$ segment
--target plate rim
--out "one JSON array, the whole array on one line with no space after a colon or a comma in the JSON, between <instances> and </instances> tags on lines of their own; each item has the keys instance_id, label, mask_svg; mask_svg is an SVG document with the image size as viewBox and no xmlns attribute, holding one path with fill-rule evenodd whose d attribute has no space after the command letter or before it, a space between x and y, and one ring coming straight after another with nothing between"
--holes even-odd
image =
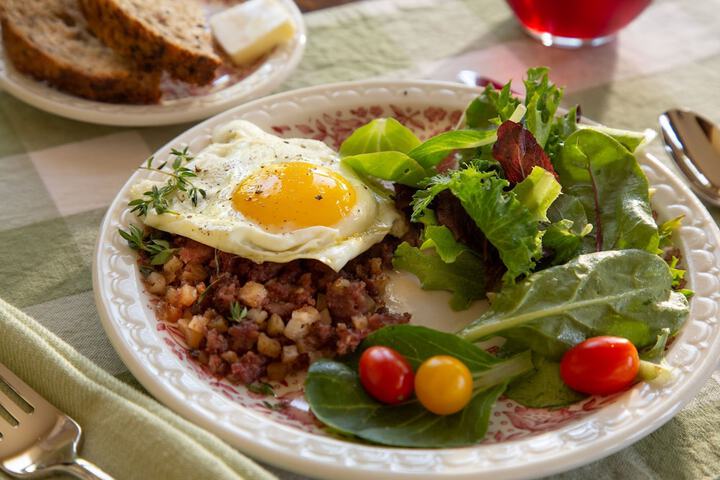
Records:
<instances>
[{"instance_id":1,"label":"plate rim","mask_svg":"<svg viewBox=\"0 0 720 480\"><path fill-rule=\"evenodd\" d=\"M294 45L288 53L288 59L266 78L261 80L256 88L223 96L224 92L242 84L246 79L258 74L263 67L279 53L274 52L247 77L225 89L203 95L178 99L178 105L150 104L146 105L120 104L90 100L57 89L18 71L7 58L3 47L0 45L0 88L22 102L49 113L73 120L102 125L122 127L145 127L171 125L206 119L248 101L262 97L279 87L296 69L303 57L307 43L307 30L303 15L296 3L292 0L279 0L290 13L297 30L294 36ZM50 93L47 97L39 94L46 91ZM40 88L43 92L34 92L33 88ZM214 95L220 98L213 100ZM189 108L178 108L183 105Z\"/></svg>"},{"instance_id":2,"label":"plate rim","mask_svg":"<svg viewBox=\"0 0 720 480\"><path fill-rule=\"evenodd\" d=\"M227 426L219 426L195 405L184 403L173 394L172 387L152 376L150 369L137 358L120 336L119 328L110 317L110 311L103 298L99 282L98 266L102 258L102 243L106 238L112 214L126 189L135 180L135 172L120 190L103 219L93 258L93 287L96 304L105 330L113 346L134 376L154 395L173 410L260 460L307 475L329 478L365 478L371 472L379 478L434 478L439 475L451 478L480 478L477 470L461 467L440 473L431 471L411 471L400 469L377 470L356 468L324 462L257 442L240 441ZM617 441L618 433L614 432L570 452L557 452L547 455L542 459L483 471L493 478L527 478L566 471L610 455L651 433L669 420L698 393L717 366L717 362L706 358L699 369L693 371L687 384L673 395L678 397L659 414L650 418L635 419L632 423L634 431L624 433L621 441ZM180 139L189 138L211 125L219 124L241 111L250 111L256 106L300 98L319 93L362 88L405 88L424 87L457 91L465 93L479 93L480 89L452 83L427 80L366 80L319 85L285 92L255 100L222 113L191 128L170 141L157 152L163 152L171 145L183 143ZM666 177L694 209L698 211L706 227L704 233L712 238L708 240L714 247L720 246L720 231L704 206L675 173L647 152L643 161ZM466 452L479 449L478 445L454 449L403 449L353 444L332 438L322 438L329 448L347 448L360 447L389 452L390 457L401 455L432 455L447 451ZM720 339L707 347L707 355L720 353ZM494 445L511 446L529 441L522 439ZM530 437L536 440L557 434L553 431ZM276 425L300 435L310 435L284 426ZM692 312L687 324L693 319ZM260 415L249 415L261 419Z\"/></svg>"}]
</instances>

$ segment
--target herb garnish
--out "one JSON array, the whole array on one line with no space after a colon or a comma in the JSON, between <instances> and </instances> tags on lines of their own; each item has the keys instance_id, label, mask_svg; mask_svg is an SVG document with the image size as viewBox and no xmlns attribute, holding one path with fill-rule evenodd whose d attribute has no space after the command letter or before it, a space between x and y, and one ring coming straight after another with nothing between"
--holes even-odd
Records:
<instances>
[{"instance_id":1,"label":"herb garnish","mask_svg":"<svg viewBox=\"0 0 720 480\"><path fill-rule=\"evenodd\" d=\"M151 260L150 265L163 265L171 258L178 249L176 248L170 248L169 241L158 239L153 239L145 240L145 234L143 230L135 225L129 225L129 231L119 229L119 234L127 241L129 246L134 250L147 252L150 256Z\"/></svg>"},{"instance_id":2,"label":"herb garnish","mask_svg":"<svg viewBox=\"0 0 720 480\"><path fill-rule=\"evenodd\" d=\"M237 302L232 302L230 310L231 312L231 319L236 322L239 322L246 317L248 312L247 307L240 308L240 304Z\"/></svg>"},{"instance_id":3,"label":"herb garnish","mask_svg":"<svg viewBox=\"0 0 720 480\"><path fill-rule=\"evenodd\" d=\"M251 392L256 394L260 394L274 397L275 393L272 386L265 382L254 382L246 386L247 390Z\"/></svg>"},{"instance_id":4,"label":"herb garnish","mask_svg":"<svg viewBox=\"0 0 720 480\"><path fill-rule=\"evenodd\" d=\"M127 204L131 207L131 212L136 212L140 216L146 216L150 209L154 209L157 214L169 213L178 214L169 208L168 200L171 195L177 192L185 192L192 202L193 206L197 205L199 196L206 198L206 191L195 186L190 179L197 176L195 172L182 165L194 159L186 146L183 150L171 149L171 155L175 156L171 166L172 172L163 169L167 166L168 162L163 162L157 167L153 167L154 156L148 158L145 166L140 169L158 172L171 177L163 187L154 186L148 191L144 192L142 198L132 200Z\"/></svg>"}]
</instances>

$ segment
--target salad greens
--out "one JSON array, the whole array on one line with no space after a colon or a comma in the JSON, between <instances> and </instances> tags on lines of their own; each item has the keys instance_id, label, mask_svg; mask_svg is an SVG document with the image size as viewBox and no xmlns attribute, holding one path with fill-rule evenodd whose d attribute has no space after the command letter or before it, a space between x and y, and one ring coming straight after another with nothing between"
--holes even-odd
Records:
<instances>
[{"instance_id":1,"label":"salad greens","mask_svg":"<svg viewBox=\"0 0 720 480\"><path fill-rule=\"evenodd\" d=\"M655 252L659 244L658 229L653 217L649 197L649 184L634 156L621 144L607 135L595 130L584 129L575 132L566 139L560 155L555 164L565 194L577 197L582 204L587 217L594 224L595 251L630 248L637 248Z\"/></svg>"},{"instance_id":2,"label":"salad greens","mask_svg":"<svg viewBox=\"0 0 720 480\"><path fill-rule=\"evenodd\" d=\"M668 341L678 332L688 314L691 291L685 289L684 273L672 245L673 232L681 225L681 216L657 225L650 202L649 184L633 153L645 142L646 134L579 123L579 106L558 115L563 92L549 80L546 67L528 70L524 100L516 97L509 82L501 90L488 85L468 106L457 129L420 141L411 131L393 119L377 119L355 131L340 147L342 162L371 183L402 184L413 193L410 218L420 235L398 245L392 265L416 275L425 289L451 291L450 305L456 310L469 307L473 301L487 297L491 300L490 309L455 335L413 326L391 326L375 331L364 340L355 355L337 360L321 360L311 365L305 392L315 416L337 431L386 445L416 447L446 447L472 444L484 438L492 405L501 394L532 408L560 407L580 400L586 396L570 389L560 376L559 360L569 349L591 337L606 335L627 338L641 353L640 379L667 378L667 369L645 361L660 362ZM393 347L415 367L430 356L441 354L457 357L472 371L474 391L469 404L458 413L441 417L428 411L414 398L393 406L379 403L365 392L358 375L358 354L373 345ZM499 338L504 342L498 354L490 355L474 343Z\"/></svg>"},{"instance_id":3,"label":"salad greens","mask_svg":"<svg viewBox=\"0 0 720 480\"><path fill-rule=\"evenodd\" d=\"M451 355L460 360L468 367L473 377L473 396L467 407L457 414L442 416L432 414L415 399L396 406L381 404L367 394L360 383L354 357L342 361L320 360L310 365L304 393L318 419L340 432L355 435L363 439L387 445L411 447L456 447L474 443L482 439L486 431L491 410L498 397L504 392L509 380L532 369L531 355L525 353L506 359L496 358L478 347L454 335L418 326L398 325L383 328L368 336L357 353L374 345L388 346L403 354L415 370L425 359L435 355Z\"/></svg>"},{"instance_id":4,"label":"salad greens","mask_svg":"<svg viewBox=\"0 0 720 480\"><path fill-rule=\"evenodd\" d=\"M672 277L668 266L659 256L640 250L618 250L581 255L568 263L537 272L518 284L504 287L495 297L489 310L459 333L462 338L473 341L499 334L550 358L559 358L566 350L592 336L611 335L627 338L639 348L652 345L665 327L676 333L687 315L688 305L685 296L671 289Z\"/></svg>"}]
</instances>

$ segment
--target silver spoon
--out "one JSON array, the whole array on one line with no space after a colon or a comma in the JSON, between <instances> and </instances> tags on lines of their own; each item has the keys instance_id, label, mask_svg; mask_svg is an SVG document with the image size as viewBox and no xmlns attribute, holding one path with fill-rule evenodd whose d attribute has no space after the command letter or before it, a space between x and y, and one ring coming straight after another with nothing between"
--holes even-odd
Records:
<instances>
[{"instance_id":1,"label":"silver spoon","mask_svg":"<svg viewBox=\"0 0 720 480\"><path fill-rule=\"evenodd\" d=\"M659 121L666 149L678 167L688 179L691 187L701 198L714 205L720 206L720 128L708 120L688 110L673 109L659 115Z\"/></svg>"}]
</instances>

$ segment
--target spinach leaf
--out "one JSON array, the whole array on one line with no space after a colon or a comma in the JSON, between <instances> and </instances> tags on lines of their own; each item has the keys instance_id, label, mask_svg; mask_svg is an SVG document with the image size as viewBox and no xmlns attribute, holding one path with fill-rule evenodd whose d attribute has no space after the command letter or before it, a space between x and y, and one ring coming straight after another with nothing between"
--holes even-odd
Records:
<instances>
[{"instance_id":1,"label":"spinach leaf","mask_svg":"<svg viewBox=\"0 0 720 480\"><path fill-rule=\"evenodd\" d=\"M444 290L452 292L453 296L450 301L450 306L455 310L463 310L468 308L472 302L485 297L485 267L483 261L468 249L460 252L452 263L446 263L440 256L425 252L406 243L401 243L396 250L393 259L393 266L397 269L413 273L420 281L423 289L430 290Z\"/></svg>"},{"instance_id":2,"label":"spinach leaf","mask_svg":"<svg viewBox=\"0 0 720 480\"><path fill-rule=\"evenodd\" d=\"M527 108L525 124L527 129L531 132L539 144L544 147L549 137L555 121L555 114L559 106L560 101L563 95L563 90L557 87L549 81L548 74L549 70L545 67L530 68L527 72L527 77L524 82L526 91L525 104Z\"/></svg>"},{"instance_id":3,"label":"spinach leaf","mask_svg":"<svg viewBox=\"0 0 720 480\"><path fill-rule=\"evenodd\" d=\"M566 350L590 337L601 335L613 335L630 339L638 349L651 345L664 328L669 328L672 334L676 333L688 315L689 307L685 297L671 288L672 276L668 266L659 256L640 250L619 250L582 255L565 264L534 273L518 284L505 286L495 298L489 310L458 334L465 339L474 341L494 335L505 337L550 358L559 358Z\"/></svg>"},{"instance_id":4,"label":"spinach leaf","mask_svg":"<svg viewBox=\"0 0 720 480\"><path fill-rule=\"evenodd\" d=\"M368 336L361 349L374 345L387 345L405 356L414 368L431 356L445 354L454 356L467 365L474 378L474 392L470 403L461 411L453 415L439 416L427 411L416 399L394 406L381 404L367 395L360 382L352 360L345 361L319 360L310 366L305 386L305 394L312 411L322 422L343 433L381 444L396 446L441 448L469 445L480 441L486 433L490 413L495 402L505 389L508 381L532 368L531 356L527 352L506 360L495 358L476 346L453 335L418 326L398 325L383 328Z\"/></svg>"},{"instance_id":5,"label":"spinach leaf","mask_svg":"<svg viewBox=\"0 0 720 480\"><path fill-rule=\"evenodd\" d=\"M513 380L509 385L504 395L509 398L527 407L534 408L542 408L559 407L571 404L586 398L586 396L569 388L563 381L560 375L559 362L551 361L540 355L534 353L532 357L535 370Z\"/></svg>"},{"instance_id":6,"label":"spinach leaf","mask_svg":"<svg viewBox=\"0 0 720 480\"><path fill-rule=\"evenodd\" d=\"M341 162L347 165L359 175L365 177L372 177L402 184L413 187L418 187L423 180L430 175L425 169L409 156L399 151L385 151L383 152L367 153L343 157Z\"/></svg>"},{"instance_id":7,"label":"spinach leaf","mask_svg":"<svg viewBox=\"0 0 720 480\"><path fill-rule=\"evenodd\" d=\"M495 131L461 130L454 130L439 134L431 138L409 151L408 155L418 162L419 164L428 169L437 165L453 151L480 147L485 145L489 145L496 141L497 137Z\"/></svg>"},{"instance_id":8,"label":"spinach leaf","mask_svg":"<svg viewBox=\"0 0 720 480\"><path fill-rule=\"evenodd\" d=\"M564 193L576 196L582 203L587 217L594 224L595 251L636 248L654 252L658 249L659 239L657 226L653 218L649 198L649 186L646 178L634 156L621 144L607 135L595 130L582 129L577 131L566 139L560 155L554 165L559 174Z\"/></svg>"},{"instance_id":9,"label":"spinach leaf","mask_svg":"<svg viewBox=\"0 0 720 480\"><path fill-rule=\"evenodd\" d=\"M339 152L343 157L347 156L388 151L395 151L403 153L407 153L421 143L414 133L396 120L392 118L376 119L357 129L341 144Z\"/></svg>"},{"instance_id":10,"label":"spinach leaf","mask_svg":"<svg viewBox=\"0 0 720 480\"><path fill-rule=\"evenodd\" d=\"M561 187L554 175L541 167L535 166L527 177L515 186L512 191L516 196L519 202L529 209L535 221L548 221L547 212L549 208L561 193Z\"/></svg>"}]
</instances>

